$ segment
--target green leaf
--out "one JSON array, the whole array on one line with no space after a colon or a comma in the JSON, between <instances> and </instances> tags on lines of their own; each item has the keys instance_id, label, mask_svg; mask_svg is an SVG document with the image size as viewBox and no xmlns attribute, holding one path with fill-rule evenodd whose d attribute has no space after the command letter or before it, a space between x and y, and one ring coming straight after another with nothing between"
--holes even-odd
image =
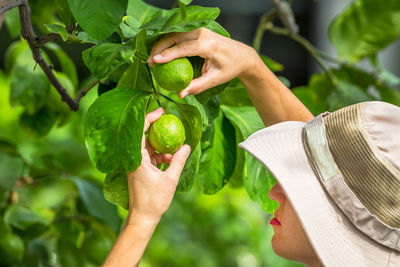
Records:
<instances>
[{"instance_id":1,"label":"green leaf","mask_svg":"<svg viewBox=\"0 0 400 267\"><path fill-rule=\"evenodd\" d=\"M187 160L180 177L177 187L176 191L181 193L189 191L192 187L194 183L195 177L196 177L199 170L200 157L201 153L201 147L197 146L194 151L193 150L191 154Z\"/></svg>"},{"instance_id":2,"label":"green leaf","mask_svg":"<svg viewBox=\"0 0 400 267\"><path fill-rule=\"evenodd\" d=\"M189 5L192 1L193 0L179 0L179 2L185 5Z\"/></svg>"},{"instance_id":3,"label":"green leaf","mask_svg":"<svg viewBox=\"0 0 400 267\"><path fill-rule=\"evenodd\" d=\"M35 136L39 137L40 136L44 136L48 134L57 120L57 113L54 112L46 106L44 106L39 110L34 113L35 114L30 114L26 111L20 116L19 121L20 126L28 133Z\"/></svg>"},{"instance_id":4,"label":"green leaf","mask_svg":"<svg viewBox=\"0 0 400 267\"><path fill-rule=\"evenodd\" d=\"M151 75L149 71L148 67L146 63L142 63L140 59L136 58L132 64L128 67L121 77L117 85L117 88L125 88L139 90L147 91L152 92L152 84Z\"/></svg>"},{"instance_id":5,"label":"green leaf","mask_svg":"<svg viewBox=\"0 0 400 267\"><path fill-rule=\"evenodd\" d=\"M90 158L95 164L98 170L104 173L112 173L134 171L141 163L141 142L143 134L144 119L146 106L149 98L149 93L143 91L117 88L103 94L89 107L84 124L84 132L86 143Z\"/></svg>"},{"instance_id":6,"label":"green leaf","mask_svg":"<svg viewBox=\"0 0 400 267\"><path fill-rule=\"evenodd\" d=\"M101 186L90 181L74 177L73 180L77 187L80 195L85 206L90 215L98 219L111 227L114 231L118 231L120 224L120 219L118 215L118 212L115 206L106 201L103 195Z\"/></svg>"},{"instance_id":7,"label":"green leaf","mask_svg":"<svg viewBox=\"0 0 400 267\"><path fill-rule=\"evenodd\" d=\"M10 155L9 154L2 151L1 153L0 151L0 190L10 190L16 183L18 179L22 176L24 168L24 162L21 158Z\"/></svg>"},{"instance_id":8,"label":"green leaf","mask_svg":"<svg viewBox=\"0 0 400 267\"><path fill-rule=\"evenodd\" d=\"M315 116L327 110L327 106L325 101L321 101L318 95L313 89L312 87L302 86L301 87L293 88L292 91L295 96L308 108L311 113Z\"/></svg>"},{"instance_id":9,"label":"green leaf","mask_svg":"<svg viewBox=\"0 0 400 267\"><path fill-rule=\"evenodd\" d=\"M214 194L223 188L225 184L227 184L233 172L235 165L236 153L236 149L235 145L236 141L235 136L235 129L229 120L224 115L221 110L219 115L210 127L211 135L210 145L202 151L200 162L200 166L198 175L198 179L203 192L207 194Z\"/></svg>"},{"instance_id":10,"label":"green leaf","mask_svg":"<svg viewBox=\"0 0 400 267\"><path fill-rule=\"evenodd\" d=\"M127 10L127 15L132 17L137 21L139 25L141 25L149 18L155 13L161 9L154 6L148 4L141 0L129 0Z\"/></svg>"},{"instance_id":11,"label":"green leaf","mask_svg":"<svg viewBox=\"0 0 400 267\"><path fill-rule=\"evenodd\" d=\"M186 15L183 19L180 9L165 10L161 10L155 13L147 22L143 24L142 28L146 29L152 32L152 35L156 35L165 33L176 32L185 32L193 30L205 26L216 18L219 14L219 9L217 8L206 7L196 6L187 6L186 9Z\"/></svg>"},{"instance_id":12,"label":"green leaf","mask_svg":"<svg viewBox=\"0 0 400 267\"><path fill-rule=\"evenodd\" d=\"M241 80L237 79L237 78L231 81L230 81L228 85L223 92L220 93L219 96L221 103L221 104L231 106L238 106L236 107L245 106L253 106L253 104L247 92L247 90L244 85L239 81Z\"/></svg>"},{"instance_id":13,"label":"green leaf","mask_svg":"<svg viewBox=\"0 0 400 267\"><path fill-rule=\"evenodd\" d=\"M244 173L243 175L246 157L245 156L245 151L242 149L237 149L236 154L236 159L235 168L231 176L230 181L229 183L234 187L239 187L243 185L243 179ZM235 125L236 147L238 147L238 144L244 140L244 139L240 130L241 129L238 129L236 125Z\"/></svg>"},{"instance_id":14,"label":"green leaf","mask_svg":"<svg viewBox=\"0 0 400 267\"><path fill-rule=\"evenodd\" d=\"M217 33L223 36L230 38L230 35L220 24L213 20L214 21L210 21L205 27L213 32Z\"/></svg>"},{"instance_id":15,"label":"green leaf","mask_svg":"<svg viewBox=\"0 0 400 267\"><path fill-rule=\"evenodd\" d=\"M281 64L266 56L261 54L259 55L262 60L267 67L273 72L282 71L284 68L285 67Z\"/></svg>"},{"instance_id":16,"label":"green leaf","mask_svg":"<svg viewBox=\"0 0 400 267\"><path fill-rule=\"evenodd\" d=\"M7 12L5 19L5 24L9 33L12 38L15 38L19 36L21 31L21 24L20 19L19 12L18 8L13 8Z\"/></svg>"},{"instance_id":17,"label":"green leaf","mask_svg":"<svg viewBox=\"0 0 400 267\"><path fill-rule=\"evenodd\" d=\"M245 188L251 199L257 203L264 211L273 214L273 212L277 207L277 203L268 198L268 192L275 182L273 177L264 165L248 153L244 153L244 158L243 175L242 180ZM225 115L235 127L235 129L240 131L244 140L253 133L265 127L254 107L249 107L245 106L241 107L233 107L222 105L221 108ZM239 166L237 171L240 172L241 165ZM240 160L238 164L241 164Z\"/></svg>"},{"instance_id":18,"label":"green leaf","mask_svg":"<svg viewBox=\"0 0 400 267\"><path fill-rule=\"evenodd\" d=\"M124 16L126 17L123 17L120 27L122 34L127 38L133 37L137 35L139 33L141 24L140 23L135 17L128 16Z\"/></svg>"},{"instance_id":19,"label":"green leaf","mask_svg":"<svg viewBox=\"0 0 400 267\"><path fill-rule=\"evenodd\" d=\"M383 101L396 105L400 107L400 93L397 89L391 88L384 86L380 86L377 88L380 93L381 99Z\"/></svg>"},{"instance_id":20,"label":"green leaf","mask_svg":"<svg viewBox=\"0 0 400 267\"><path fill-rule=\"evenodd\" d=\"M20 203L35 211L39 211L43 209L54 209L58 208L64 204L66 200L73 198L77 196L77 192L76 188L74 184L71 180L67 179L55 178L40 178L33 184L26 184L21 187L17 191L19 198ZM45 167L51 167L51 163ZM48 170L46 174L50 173L52 172Z\"/></svg>"},{"instance_id":21,"label":"green leaf","mask_svg":"<svg viewBox=\"0 0 400 267\"><path fill-rule=\"evenodd\" d=\"M270 190L276 182L275 178L261 162L250 154L246 152L246 163L244 171L245 175L245 179L243 180L243 184L251 199L257 203L261 208L264 211L270 214L274 214L274 212L279 206L277 202L270 199L268 195Z\"/></svg>"},{"instance_id":22,"label":"green leaf","mask_svg":"<svg viewBox=\"0 0 400 267\"><path fill-rule=\"evenodd\" d=\"M329 31L330 40L338 52L340 57L355 63L361 59L375 54L399 37L400 29L400 1L396 0L389 0L384 2L373 0L356 0L351 4L340 14L336 18L331 24Z\"/></svg>"},{"instance_id":23,"label":"green leaf","mask_svg":"<svg viewBox=\"0 0 400 267\"><path fill-rule=\"evenodd\" d=\"M18 229L22 230L26 230L27 228L36 224L40 224L47 225L51 222L50 221L42 216L32 211L26 207L18 204L14 204L10 206L9 206L5 212L4 215L4 221L8 224Z\"/></svg>"},{"instance_id":24,"label":"green leaf","mask_svg":"<svg viewBox=\"0 0 400 267\"><path fill-rule=\"evenodd\" d=\"M10 103L14 106L19 105L24 106L27 113L32 114L39 110L45 103L49 88L49 82L47 78L40 68L34 69L26 65L19 64L14 66L11 74L10 87Z\"/></svg>"},{"instance_id":25,"label":"green leaf","mask_svg":"<svg viewBox=\"0 0 400 267\"><path fill-rule=\"evenodd\" d=\"M107 174L103 186L103 192L105 199L111 203L122 207L128 211L129 205L129 195L127 177L126 173L116 173L114 174Z\"/></svg>"},{"instance_id":26,"label":"green leaf","mask_svg":"<svg viewBox=\"0 0 400 267\"><path fill-rule=\"evenodd\" d=\"M68 55L60 46L55 43L51 42L45 43L45 47L51 51L56 57L61 68L61 71L67 75L69 79L73 82L74 88L78 88L78 76L76 67L74 63L70 57Z\"/></svg>"},{"instance_id":27,"label":"green leaf","mask_svg":"<svg viewBox=\"0 0 400 267\"><path fill-rule=\"evenodd\" d=\"M200 104L196 97L192 95L188 95L190 96L185 97L185 101L189 104L195 106L199 111L201 115L202 119L202 129L203 131L213 122L216 117L218 117L220 109L219 108L219 101L217 97L214 97L204 105Z\"/></svg>"},{"instance_id":28,"label":"green leaf","mask_svg":"<svg viewBox=\"0 0 400 267\"><path fill-rule=\"evenodd\" d=\"M358 103L372 100L372 98L368 95L359 87L353 84L340 80L337 86L337 89L331 93L327 100L329 111L334 111L347 106Z\"/></svg>"},{"instance_id":29,"label":"green leaf","mask_svg":"<svg viewBox=\"0 0 400 267\"><path fill-rule=\"evenodd\" d=\"M44 24L49 33L55 33L60 35L63 41L66 41L68 38L68 33L64 26L57 24Z\"/></svg>"},{"instance_id":30,"label":"green leaf","mask_svg":"<svg viewBox=\"0 0 400 267\"><path fill-rule=\"evenodd\" d=\"M129 60L134 54L134 50L129 46L121 44L111 43L102 43L104 44L97 45L82 52L83 61L95 77L96 76L98 79L102 79L108 76L110 72L114 70Z\"/></svg>"},{"instance_id":31,"label":"green leaf","mask_svg":"<svg viewBox=\"0 0 400 267\"><path fill-rule=\"evenodd\" d=\"M72 13L79 24L90 36L98 40L102 40L108 37L113 33L120 23L124 13L127 8L128 0L118 0L114 1L102 0L94 0L90 1L82 0L68 0L69 5Z\"/></svg>"},{"instance_id":32,"label":"green leaf","mask_svg":"<svg viewBox=\"0 0 400 267\"><path fill-rule=\"evenodd\" d=\"M57 0L55 2L57 13L64 25L69 25L73 23L74 22L74 18L69 7L68 2L67 0Z\"/></svg>"},{"instance_id":33,"label":"green leaf","mask_svg":"<svg viewBox=\"0 0 400 267\"><path fill-rule=\"evenodd\" d=\"M179 115L185 128L186 136L186 138L185 143L189 145L193 151L196 148L199 143L201 139L202 133L202 126L201 115L197 108L191 105L185 104L181 104L180 103L179 108L180 111L178 115Z\"/></svg>"}]
</instances>

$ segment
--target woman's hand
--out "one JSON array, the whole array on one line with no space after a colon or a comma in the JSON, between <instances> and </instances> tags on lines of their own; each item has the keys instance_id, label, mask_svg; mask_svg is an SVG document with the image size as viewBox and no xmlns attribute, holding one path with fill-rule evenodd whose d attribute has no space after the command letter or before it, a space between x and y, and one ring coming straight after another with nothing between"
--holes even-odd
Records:
<instances>
[{"instance_id":1,"label":"woman's hand","mask_svg":"<svg viewBox=\"0 0 400 267\"><path fill-rule=\"evenodd\" d=\"M142 153L142 162L140 167L133 172L128 173L129 199L129 217L126 224L135 224L152 222L157 224L163 213L168 209L171 202L179 180L180 175L190 152L190 146L184 144L174 155L166 154L155 154L153 148L145 138L145 134L143 134L141 155ZM147 114L145 118L144 131L145 133L152 123L159 119L164 112L161 107L156 110ZM166 171L162 171L157 168L157 164L165 162L170 164Z\"/></svg>"},{"instance_id":2,"label":"woman's hand","mask_svg":"<svg viewBox=\"0 0 400 267\"><path fill-rule=\"evenodd\" d=\"M167 34L156 43L153 47L148 61L150 65L157 63L165 63L177 58L191 56L199 56L205 59L202 71L202 76L196 79L192 80L188 87L182 90L178 95L182 98L190 94L197 94L207 89L229 81L236 77L243 79L250 78L251 72L255 70L254 66L262 64L261 60L254 49L242 43L215 33L205 28L201 28L193 31L182 33L175 33Z\"/></svg>"}]
</instances>

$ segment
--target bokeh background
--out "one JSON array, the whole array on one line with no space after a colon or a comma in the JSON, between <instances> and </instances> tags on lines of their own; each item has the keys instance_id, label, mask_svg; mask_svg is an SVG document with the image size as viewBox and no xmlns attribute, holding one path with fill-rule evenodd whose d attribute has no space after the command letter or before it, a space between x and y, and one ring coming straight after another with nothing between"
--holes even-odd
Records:
<instances>
[{"instance_id":1,"label":"bokeh background","mask_svg":"<svg viewBox=\"0 0 400 267\"><path fill-rule=\"evenodd\" d=\"M176 195L171 207L161 221L145 253L141 266L240 266L247 267L270 266L302 266L280 258L273 253L270 243L273 232L268 223L270 217L261 211L259 207L251 201L244 189L234 189L228 186L215 195L208 196L201 194L196 185L190 192ZM83 173L101 185L104 176L95 170L87 155L83 138L82 119L85 112L96 96L96 90L92 90L83 100L81 110L73 115L72 123L60 128L54 128L48 136L37 139L31 137L19 129L17 118L22 110L11 108L8 102L9 83L4 72L4 57L7 48L14 40L4 26L0 29L0 136L12 139L26 155L30 155L28 160L35 162L38 153L55 155L63 160L69 166L74 166L72 173ZM261 15L271 8L268 0L197 0L192 3L207 6L218 6L221 10L221 14L217 21L230 33L232 38L251 45ZM328 1L294 0L293 8L300 30L300 34L312 42L315 46L331 55L336 55L328 39L328 29L330 21L351 1L347 0ZM284 70L278 74L288 78L292 87L306 84L313 73L320 71L311 57L302 47L288 38L265 33L260 51L285 66ZM400 76L400 40L391 45L380 55L383 65L390 71ZM81 51L89 46L74 44L60 44L76 63L80 81L88 80L89 70L84 66L81 56ZM145 1L162 8L169 8L174 1L158 0ZM122 220L126 214L125 210L118 209ZM70 158L66 155L72 151L74 157Z\"/></svg>"}]
</instances>

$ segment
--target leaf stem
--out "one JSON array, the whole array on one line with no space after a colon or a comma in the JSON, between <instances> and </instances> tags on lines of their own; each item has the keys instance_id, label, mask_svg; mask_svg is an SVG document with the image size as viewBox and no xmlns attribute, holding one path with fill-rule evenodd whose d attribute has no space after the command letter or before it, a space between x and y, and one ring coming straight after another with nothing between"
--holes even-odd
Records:
<instances>
[{"instance_id":1,"label":"leaf stem","mask_svg":"<svg viewBox=\"0 0 400 267\"><path fill-rule=\"evenodd\" d=\"M153 95L155 98L160 108L161 107L162 107L161 103L160 103L158 95L159 95L157 91L156 90L155 85L154 83L152 74L150 68L148 64L145 64L147 69L148 69L149 75L150 73L151 83L152 81L151 87Z\"/></svg>"}]
</instances>

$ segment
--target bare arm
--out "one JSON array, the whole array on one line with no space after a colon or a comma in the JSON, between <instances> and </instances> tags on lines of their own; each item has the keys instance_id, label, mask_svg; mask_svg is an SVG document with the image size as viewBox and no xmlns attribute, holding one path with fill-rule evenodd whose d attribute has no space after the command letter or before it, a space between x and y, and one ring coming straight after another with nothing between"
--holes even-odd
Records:
<instances>
[{"instance_id":1,"label":"bare arm","mask_svg":"<svg viewBox=\"0 0 400 267\"><path fill-rule=\"evenodd\" d=\"M179 93L180 98L190 94L197 94L207 89L230 80L237 77L243 82L247 89L248 93L265 125L268 126L283 121L291 120L306 121L314 117L308 110L291 92L264 64L254 49L240 42L227 38L203 28L185 33L175 33L164 36L153 48L150 56L148 60L150 64L168 62L176 58L188 56L199 56L204 58L205 62L202 71L202 76L192 81L190 85Z\"/></svg>"},{"instance_id":2,"label":"bare arm","mask_svg":"<svg viewBox=\"0 0 400 267\"><path fill-rule=\"evenodd\" d=\"M154 231L162 215L168 208L171 202L179 180L180 175L190 152L190 147L184 144L174 155L166 154L155 154L154 150L151 146L145 139L145 135L143 133L142 144L142 162L140 168L127 174L129 194L129 211L125 225L112 249L103 265L107 267L114 267L137 266ZM146 115L144 131L148 129L151 123L155 122L165 112L160 108ZM169 163L169 168L165 171L161 171L156 166L163 162Z\"/></svg>"}]
</instances>

